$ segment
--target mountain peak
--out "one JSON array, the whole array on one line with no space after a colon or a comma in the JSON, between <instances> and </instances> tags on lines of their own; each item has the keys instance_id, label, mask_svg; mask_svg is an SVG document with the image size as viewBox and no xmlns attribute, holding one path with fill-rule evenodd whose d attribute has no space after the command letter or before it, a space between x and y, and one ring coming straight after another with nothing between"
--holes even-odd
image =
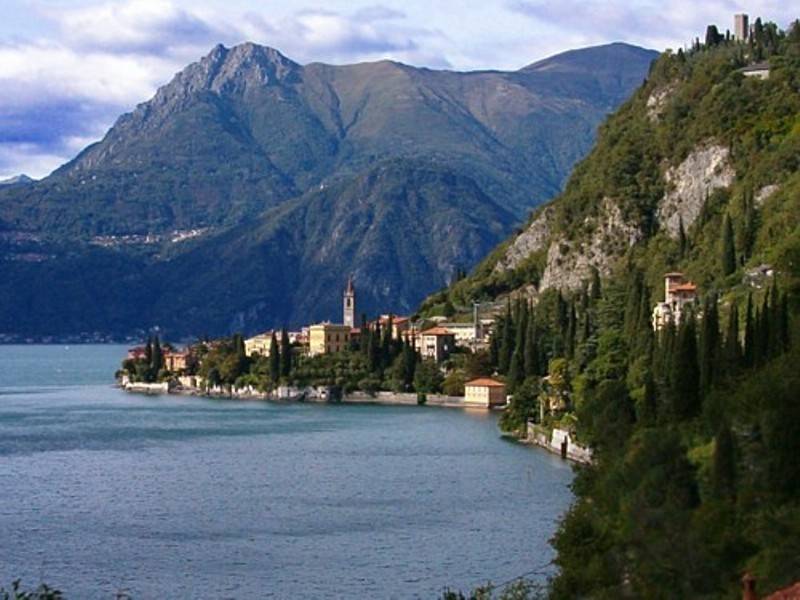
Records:
<instances>
[{"instance_id":1,"label":"mountain peak","mask_svg":"<svg viewBox=\"0 0 800 600\"><path fill-rule=\"evenodd\" d=\"M219 44L198 63L194 63L179 73L170 85L177 84L193 91L207 90L219 93L242 91L248 88L274 84L291 79L302 67L289 59L274 48L259 45L252 42L246 42L229 48Z\"/></svg>"},{"instance_id":2,"label":"mountain peak","mask_svg":"<svg viewBox=\"0 0 800 600\"><path fill-rule=\"evenodd\" d=\"M522 68L520 72L589 72L618 70L621 64L629 61L644 62L650 63L659 56L658 52L622 42L615 42L607 44L582 48L563 52L533 63Z\"/></svg>"},{"instance_id":3,"label":"mountain peak","mask_svg":"<svg viewBox=\"0 0 800 600\"><path fill-rule=\"evenodd\" d=\"M0 186L9 186L26 185L36 181L25 174L21 174L7 179L0 180Z\"/></svg>"}]
</instances>

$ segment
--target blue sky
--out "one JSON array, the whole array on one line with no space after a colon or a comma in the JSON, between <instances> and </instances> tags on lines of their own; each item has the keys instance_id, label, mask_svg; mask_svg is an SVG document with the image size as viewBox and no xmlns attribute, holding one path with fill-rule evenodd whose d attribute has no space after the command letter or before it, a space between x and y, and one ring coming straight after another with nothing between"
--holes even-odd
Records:
<instances>
[{"instance_id":1,"label":"blue sky","mask_svg":"<svg viewBox=\"0 0 800 600\"><path fill-rule=\"evenodd\" d=\"M319 61L339 64L389 58L420 66L455 69L516 69L562 50L622 40L658 50L681 47L703 33L708 22L731 28L734 12L757 14L785 26L798 15L786 0L702 0L557 0L447 0L328 0L324 2L273 0L3 0L0 27L0 179L22 172L40 178L104 135L117 116L147 99L178 70L205 54L219 41L229 46L247 40L275 47L299 63Z\"/></svg>"}]
</instances>

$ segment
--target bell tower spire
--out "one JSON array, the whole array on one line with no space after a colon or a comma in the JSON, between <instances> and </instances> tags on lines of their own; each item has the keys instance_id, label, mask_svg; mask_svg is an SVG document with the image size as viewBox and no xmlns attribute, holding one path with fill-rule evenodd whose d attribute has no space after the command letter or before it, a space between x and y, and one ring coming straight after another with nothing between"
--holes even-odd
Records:
<instances>
[{"instance_id":1,"label":"bell tower spire","mask_svg":"<svg viewBox=\"0 0 800 600\"><path fill-rule=\"evenodd\" d=\"M349 275L343 297L343 324L352 328L355 326L355 319L356 301L355 290L352 279Z\"/></svg>"}]
</instances>

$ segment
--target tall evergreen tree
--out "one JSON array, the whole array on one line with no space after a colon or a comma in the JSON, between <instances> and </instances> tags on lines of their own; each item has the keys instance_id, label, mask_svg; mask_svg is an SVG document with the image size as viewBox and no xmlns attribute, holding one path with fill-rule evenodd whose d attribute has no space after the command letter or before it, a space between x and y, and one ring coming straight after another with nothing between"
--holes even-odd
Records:
<instances>
[{"instance_id":1,"label":"tall evergreen tree","mask_svg":"<svg viewBox=\"0 0 800 600\"><path fill-rule=\"evenodd\" d=\"M269 369L270 367L270 379L273 385L277 383L280 377L280 354L276 335L273 330L271 337L270 346Z\"/></svg>"},{"instance_id":2,"label":"tall evergreen tree","mask_svg":"<svg viewBox=\"0 0 800 600\"><path fill-rule=\"evenodd\" d=\"M702 392L706 392L710 389L713 382L714 375L718 368L718 354L720 346L720 339L717 302L716 294L712 294L706 299L702 319L700 361L700 386Z\"/></svg>"},{"instance_id":3,"label":"tall evergreen tree","mask_svg":"<svg viewBox=\"0 0 800 600\"><path fill-rule=\"evenodd\" d=\"M753 367L755 363L756 345L755 320L752 294L748 294L745 317L744 344L744 363L746 367Z\"/></svg>"},{"instance_id":4,"label":"tall evergreen tree","mask_svg":"<svg viewBox=\"0 0 800 600\"><path fill-rule=\"evenodd\" d=\"M502 322L501 328L502 336L500 343L500 348L498 364L498 369L501 374L506 374L510 366L512 356L514 349L514 341L515 339L512 316L509 308Z\"/></svg>"},{"instance_id":5,"label":"tall evergreen tree","mask_svg":"<svg viewBox=\"0 0 800 600\"><path fill-rule=\"evenodd\" d=\"M160 340L158 335L156 335L153 342L152 347L151 369L155 375L162 369L164 365L162 348L161 347Z\"/></svg>"},{"instance_id":6,"label":"tall evergreen tree","mask_svg":"<svg viewBox=\"0 0 800 600\"><path fill-rule=\"evenodd\" d=\"M520 346L515 348L512 357L506 381L509 391L513 393L517 388L525 379L523 351L523 347Z\"/></svg>"},{"instance_id":7,"label":"tall evergreen tree","mask_svg":"<svg viewBox=\"0 0 800 600\"><path fill-rule=\"evenodd\" d=\"M712 487L717 498L728 500L735 500L736 494L736 449L734 436L728 424L722 421L715 438L715 444L712 473Z\"/></svg>"},{"instance_id":8,"label":"tall evergreen tree","mask_svg":"<svg viewBox=\"0 0 800 600\"><path fill-rule=\"evenodd\" d=\"M644 427L652 427L656 425L659 417L658 398L656 385L649 370L645 378L644 386L640 408L638 412L638 419Z\"/></svg>"},{"instance_id":9,"label":"tall evergreen tree","mask_svg":"<svg viewBox=\"0 0 800 600\"><path fill-rule=\"evenodd\" d=\"M280 371L282 376L289 377L292 369L292 353L287 330L284 327L281 331L280 350Z\"/></svg>"},{"instance_id":10,"label":"tall evergreen tree","mask_svg":"<svg viewBox=\"0 0 800 600\"><path fill-rule=\"evenodd\" d=\"M729 376L735 375L738 372L743 360L739 334L739 318L738 307L735 301L731 303L729 312L723 351L724 353L724 367L725 373Z\"/></svg>"},{"instance_id":11,"label":"tall evergreen tree","mask_svg":"<svg viewBox=\"0 0 800 600\"><path fill-rule=\"evenodd\" d=\"M683 221L682 216L679 216L679 229L678 233L679 249L679 256L681 260L685 258L688 252L688 243L685 230Z\"/></svg>"},{"instance_id":12,"label":"tall evergreen tree","mask_svg":"<svg viewBox=\"0 0 800 600\"><path fill-rule=\"evenodd\" d=\"M698 358L695 317L691 313L683 316L675 346L672 355L672 364L670 374L671 402L674 417L679 420L687 420L700 413L700 372L698 364Z\"/></svg>"},{"instance_id":13,"label":"tall evergreen tree","mask_svg":"<svg viewBox=\"0 0 800 600\"><path fill-rule=\"evenodd\" d=\"M575 350L577 335L577 318L574 301L571 300L569 304L567 320L567 325L565 335L565 354L567 358L572 359L575 354ZM527 375L531 375L533 373L527 373Z\"/></svg>"},{"instance_id":14,"label":"tall evergreen tree","mask_svg":"<svg viewBox=\"0 0 800 600\"><path fill-rule=\"evenodd\" d=\"M721 262L723 275L727 276L733 273L736 269L736 257L734 236L732 223L730 217L726 214L723 224L721 251Z\"/></svg>"},{"instance_id":15,"label":"tall evergreen tree","mask_svg":"<svg viewBox=\"0 0 800 600\"><path fill-rule=\"evenodd\" d=\"M148 336L146 345L145 346L145 362L149 365L153 364L152 363L153 347L152 336Z\"/></svg>"},{"instance_id":16,"label":"tall evergreen tree","mask_svg":"<svg viewBox=\"0 0 800 600\"><path fill-rule=\"evenodd\" d=\"M380 325L377 320L373 328L369 328L369 336L367 354L367 361L370 372L374 374L379 373L381 366L380 327Z\"/></svg>"},{"instance_id":17,"label":"tall evergreen tree","mask_svg":"<svg viewBox=\"0 0 800 600\"><path fill-rule=\"evenodd\" d=\"M369 342L370 336L367 318L366 314L362 312L361 316L361 320L359 340L359 348L360 352L366 356L368 352Z\"/></svg>"},{"instance_id":18,"label":"tall evergreen tree","mask_svg":"<svg viewBox=\"0 0 800 600\"><path fill-rule=\"evenodd\" d=\"M539 359L538 338L535 318L531 316L528 321L528 330L525 338L524 359L524 371L527 377L540 374Z\"/></svg>"}]
</instances>

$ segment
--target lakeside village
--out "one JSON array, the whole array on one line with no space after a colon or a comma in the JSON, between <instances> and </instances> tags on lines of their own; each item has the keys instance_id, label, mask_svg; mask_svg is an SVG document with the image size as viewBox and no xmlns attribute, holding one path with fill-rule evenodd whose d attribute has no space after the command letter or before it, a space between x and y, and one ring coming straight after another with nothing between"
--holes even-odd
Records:
<instances>
[{"instance_id":1,"label":"lakeside village","mask_svg":"<svg viewBox=\"0 0 800 600\"><path fill-rule=\"evenodd\" d=\"M477 303L469 320L450 320L444 316L419 318L387 314L369 322L364 316L356 327L356 289L350 278L343 293L343 323L322 322L294 331L268 331L246 339L239 334L226 339L204 340L179 349L154 337L144 346L130 348L116 379L125 391L153 394L178 394L288 401L416 405L505 410L500 425L523 441L538 445L573 461L588 462L592 453L576 439L568 361L591 336L589 303L600 296L600 278L595 271L592 282L568 302L559 292L547 292L538 299L536 311L525 299L508 300L504 312L495 308L482 317ZM684 314L697 312L697 287L680 273L665 274L665 298L652 309L641 307L648 322L646 328L656 332L679 325Z\"/></svg>"}]
</instances>

